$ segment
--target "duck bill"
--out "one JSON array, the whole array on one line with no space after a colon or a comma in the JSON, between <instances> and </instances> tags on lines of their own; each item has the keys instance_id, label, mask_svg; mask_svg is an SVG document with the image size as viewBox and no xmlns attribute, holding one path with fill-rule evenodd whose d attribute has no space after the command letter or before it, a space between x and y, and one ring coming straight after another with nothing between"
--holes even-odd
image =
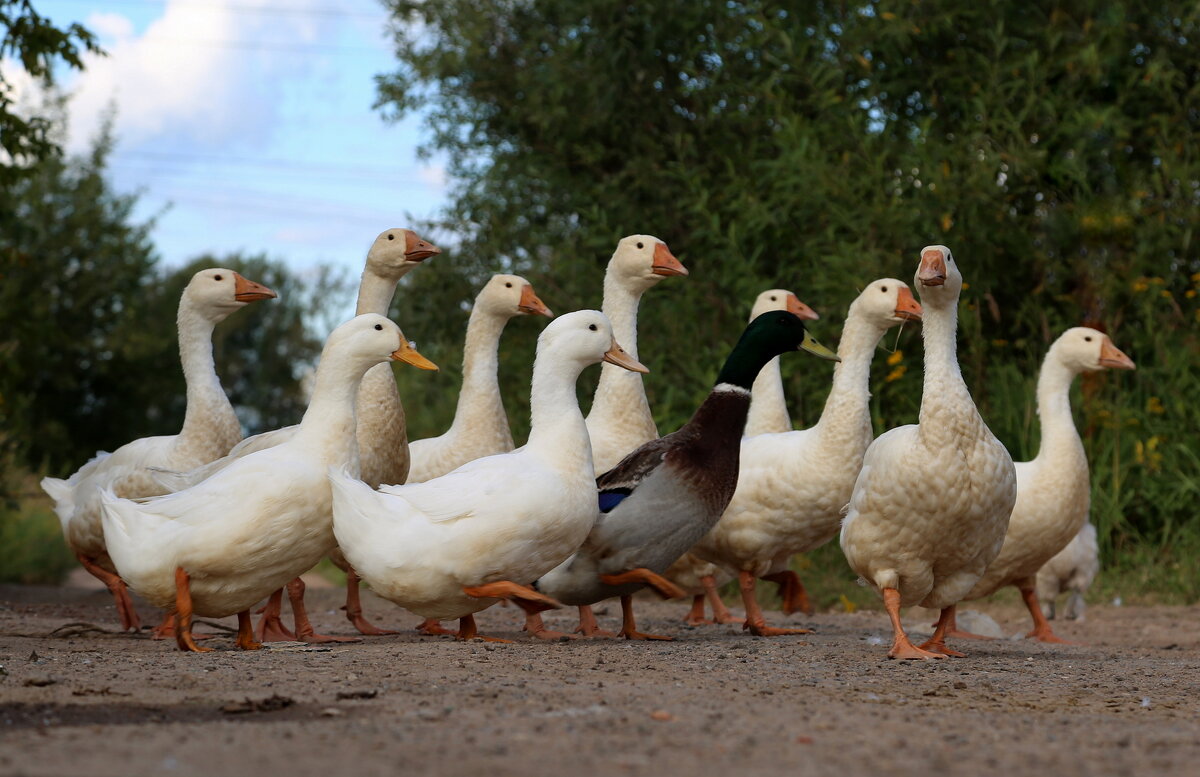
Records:
<instances>
[{"instance_id":1,"label":"duck bill","mask_svg":"<svg viewBox=\"0 0 1200 777\"><path fill-rule=\"evenodd\" d=\"M921 306L917 301L909 288L905 287L901 287L898 295L897 304L894 311L894 315L898 318L904 321L921 321L923 310Z\"/></svg>"},{"instance_id":2,"label":"duck bill","mask_svg":"<svg viewBox=\"0 0 1200 777\"><path fill-rule=\"evenodd\" d=\"M806 331L804 338L798 350L802 350L824 359L837 362L841 361L840 357L834 352L819 343L811 334Z\"/></svg>"},{"instance_id":3,"label":"duck bill","mask_svg":"<svg viewBox=\"0 0 1200 777\"><path fill-rule=\"evenodd\" d=\"M931 287L944 285L947 275L947 268L945 256L941 250L935 248L925 249L921 256L921 261L917 275L919 282L924 286Z\"/></svg>"},{"instance_id":4,"label":"duck bill","mask_svg":"<svg viewBox=\"0 0 1200 777\"><path fill-rule=\"evenodd\" d=\"M532 315L541 315L549 318L553 318L553 313L537 296L531 284L523 287L520 300L518 304L518 308L522 313Z\"/></svg>"},{"instance_id":5,"label":"duck bill","mask_svg":"<svg viewBox=\"0 0 1200 777\"><path fill-rule=\"evenodd\" d=\"M264 285L249 280L235 272L235 301L246 303L265 299L276 298L277 296L276 292Z\"/></svg>"},{"instance_id":6,"label":"duck bill","mask_svg":"<svg viewBox=\"0 0 1200 777\"><path fill-rule=\"evenodd\" d=\"M820 317L812 308L798 299L795 294L789 294L787 298L786 310L791 313L804 320L818 320Z\"/></svg>"},{"instance_id":7,"label":"duck bill","mask_svg":"<svg viewBox=\"0 0 1200 777\"><path fill-rule=\"evenodd\" d=\"M400 348L390 354L392 360L400 361L423 370L438 371L438 366L420 354L413 345L402 337L402 343Z\"/></svg>"},{"instance_id":8,"label":"duck bill","mask_svg":"<svg viewBox=\"0 0 1200 777\"><path fill-rule=\"evenodd\" d=\"M664 276L688 276L689 272L670 251L665 243L658 243L654 252L652 271L655 275Z\"/></svg>"},{"instance_id":9,"label":"duck bill","mask_svg":"<svg viewBox=\"0 0 1200 777\"><path fill-rule=\"evenodd\" d=\"M420 238L411 231L406 231L406 245L405 256L406 260L414 262L419 262L441 253L441 249L431 243Z\"/></svg>"},{"instance_id":10,"label":"duck bill","mask_svg":"<svg viewBox=\"0 0 1200 777\"><path fill-rule=\"evenodd\" d=\"M1106 338L1101 347L1099 363L1102 367L1113 369L1124 369L1133 370L1136 368L1134 362L1114 345L1110 339Z\"/></svg>"},{"instance_id":11,"label":"duck bill","mask_svg":"<svg viewBox=\"0 0 1200 777\"><path fill-rule=\"evenodd\" d=\"M634 372L645 374L649 373L649 369L632 357L613 338L610 349L604 354L603 361L604 361Z\"/></svg>"}]
</instances>

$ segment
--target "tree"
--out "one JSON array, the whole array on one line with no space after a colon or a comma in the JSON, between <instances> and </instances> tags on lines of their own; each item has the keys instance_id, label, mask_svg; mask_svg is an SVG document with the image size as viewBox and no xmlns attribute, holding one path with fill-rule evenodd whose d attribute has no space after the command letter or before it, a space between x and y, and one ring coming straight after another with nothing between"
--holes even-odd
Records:
<instances>
[{"instance_id":1,"label":"tree","mask_svg":"<svg viewBox=\"0 0 1200 777\"><path fill-rule=\"evenodd\" d=\"M431 135L426 149L447 155L452 181L450 204L438 221L469 258L457 270L474 284L485 271L506 266L529 275L556 310L598 305L601 270L618 237L635 232L656 233L694 270L691 279L654 290L640 313L648 392L661 429L676 428L694 408L739 329L754 293L770 286L791 287L824 315L817 332L831 342L856 288L883 275L909 280L921 245L943 242L955 250L970 286L962 305L960 362L984 415L1019 458L1037 449L1032 382L1046 347L1064 327L1086 322L1105 328L1140 363L1139 379L1086 380L1082 417L1098 475L1097 502L1103 538L1147 536L1191 517L1200 465L1173 430L1196 427L1196 409L1162 400L1168 386L1186 396L1196 385L1198 259L1192 237L1200 206L1200 46L1200 8L1190 2L1034 4L932 2L776 3L674 0L637 4L607 0L450 0L440 3L391 0L399 70L378 78L378 106L392 118L422 108ZM877 419L880 429L913 420L919 397L919 369L885 383L895 365L878 364ZM461 289L429 275L413 274L415 314L427 325L463 299ZM796 414L811 422L828 386L828 373L805 362L790 379ZM1120 484L1153 466L1174 473L1160 491L1134 492ZM506 396L523 397L523 387L506 381Z\"/></svg>"},{"instance_id":2,"label":"tree","mask_svg":"<svg viewBox=\"0 0 1200 777\"><path fill-rule=\"evenodd\" d=\"M77 22L60 29L34 10L31 0L0 0L0 25L5 31L0 44L0 58L11 57L18 61L29 75L47 88L54 85L54 66L57 59L74 69L83 70L81 51L103 54L93 34ZM22 117L12 98L12 86L0 69L0 148L4 153L0 158L0 185L9 184L33 163L62 152L53 136L54 120L44 116Z\"/></svg>"}]
</instances>

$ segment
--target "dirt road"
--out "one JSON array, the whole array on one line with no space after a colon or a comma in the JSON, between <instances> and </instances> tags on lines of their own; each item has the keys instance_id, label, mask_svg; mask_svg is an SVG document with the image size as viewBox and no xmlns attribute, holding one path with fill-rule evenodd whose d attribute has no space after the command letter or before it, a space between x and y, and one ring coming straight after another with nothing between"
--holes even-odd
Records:
<instances>
[{"instance_id":1,"label":"dirt road","mask_svg":"<svg viewBox=\"0 0 1200 777\"><path fill-rule=\"evenodd\" d=\"M675 642L635 643L607 640L541 643L521 635L515 610L495 608L479 616L481 632L516 640L516 644L464 643L413 634L416 618L368 595L367 612L380 626L404 629L404 633L351 644L312 646L285 644L255 652L237 652L224 634L208 641L219 653L182 655L169 643L76 629L45 636L61 625L79 621L114 628L113 612L105 592L68 588L0 587L0 775L355 775L435 774L532 775L914 775L918 774L1193 775L1200 764L1200 608L1091 607L1086 624L1059 624L1061 635L1087 646L1065 647L1007 640L960 645L969 658L925 663L886 661L887 624L882 612L791 617L785 621L817 630L807 637L753 638L725 626L682 627L679 603L643 603L639 627L677 637ZM321 631L348 634L337 589L310 590L310 606ZM1026 628L1022 613L1010 606L982 605L1010 633ZM548 616L550 627L570 627L569 612ZM615 605L600 620L616 629Z\"/></svg>"}]
</instances>

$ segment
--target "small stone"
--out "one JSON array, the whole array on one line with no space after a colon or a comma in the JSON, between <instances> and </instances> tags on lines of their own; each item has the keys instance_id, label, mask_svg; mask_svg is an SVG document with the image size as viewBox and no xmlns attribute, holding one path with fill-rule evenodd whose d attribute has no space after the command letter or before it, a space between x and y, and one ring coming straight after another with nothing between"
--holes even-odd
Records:
<instances>
[{"instance_id":1,"label":"small stone","mask_svg":"<svg viewBox=\"0 0 1200 777\"><path fill-rule=\"evenodd\" d=\"M323 717L338 717L345 714L342 710L332 707L321 709L320 714Z\"/></svg>"},{"instance_id":2,"label":"small stone","mask_svg":"<svg viewBox=\"0 0 1200 777\"><path fill-rule=\"evenodd\" d=\"M650 716L654 721L666 722L674 720L674 716L663 708L652 712Z\"/></svg>"},{"instance_id":3,"label":"small stone","mask_svg":"<svg viewBox=\"0 0 1200 777\"><path fill-rule=\"evenodd\" d=\"M59 681L58 680L48 675L35 675L26 679L24 683L25 687L43 687L55 684Z\"/></svg>"}]
</instances>

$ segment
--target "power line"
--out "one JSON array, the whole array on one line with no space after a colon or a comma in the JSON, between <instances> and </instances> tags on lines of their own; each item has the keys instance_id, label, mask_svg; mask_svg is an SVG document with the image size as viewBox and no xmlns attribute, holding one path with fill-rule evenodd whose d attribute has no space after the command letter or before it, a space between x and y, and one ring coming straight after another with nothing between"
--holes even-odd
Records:
<instances>
[{"instance_id":1,"label":"power line","mask_svg":"<svg viewBox=\"0 0 1200 777\"><path fill-rule=\"evenodd\" d=\"M359 18L376 20L386 22L389 16L363 11L350 11L333 7L315 7L252 5L236 3L216 3L215 2L174 2L171 7L195 12L228 11L336 18ZM105 0L104 6L118 5L147 7L156 6L165 8L167 0ZM95 0L47 0L53 2L77 5L96 6Z\"/></svg>"}]
</instances>

